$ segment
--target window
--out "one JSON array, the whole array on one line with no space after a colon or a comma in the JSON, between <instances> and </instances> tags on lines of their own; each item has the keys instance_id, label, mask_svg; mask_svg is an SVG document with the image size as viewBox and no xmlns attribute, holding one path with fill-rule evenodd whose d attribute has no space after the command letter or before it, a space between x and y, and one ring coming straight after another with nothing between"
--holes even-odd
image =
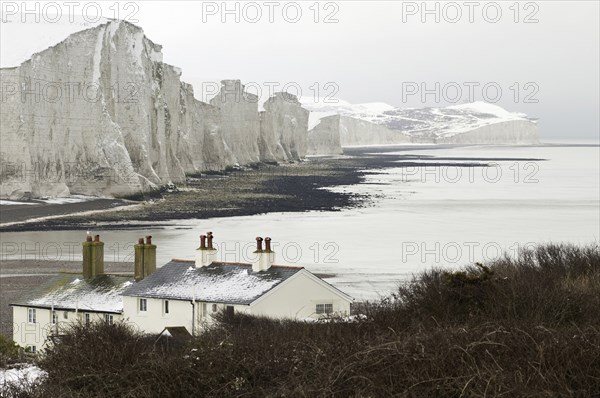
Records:
<instances>
[{"instance_id":1,"label":"window","mask_svg":"<svg viewBox=\"0 0 600 398\"><path fill-rule=\"evenodd\" d=\"M25 350L26 352L31 353L36 353L37 350L35 345L28 345Z\"/></svg>"},{"instance_id":2,"label":"window","mask_svg":"<svg viewBox=\"0 0 600 398\"><path fill-rule=\"evenodd\" d=\"M144 312L148 311L147 310L147 299L145 299L141 298L140 300L139 298L139 311Z\"/></svg>"},{"instance_id":3,"label":"window","mask_svg":"<svg viewBox=\"0 0 600 398\"><path fill-rule=\"evenodd\" d=\"M225 312L226 319L231 320L233 319L234 315L234 307L232 306L227 306L226 309L226 314Z\"/></svg>"},{"instance_id":4,"label":"window","mask_svg":"<svg viewBox=\"0 0 600 398\"><path fill-rule=\"evenodd\" d=\"M64 319L68 319L68 311L64 311L63 313L63 317Z\"/></svg>"},{"instance_id":5,"label":"window","mask_svg":"<svg viewBox=\"0 0 600 398\"><path fill-rule=\"evenodd\" d=\"M32 308L28 308L28 323L32 323L35 324L36 322L36 309Z\"/></svg>"},{"instance_id":6,"label":"window","mask_svg":"<svg viewBox=\"0 0 600 398\"><path fill-rule=\"evenodd\" d=\"M113 315L111 314L106 314L104 315L105 321L108 325L112 325L113 323Z\"/></svg>"},{"instance_id":7,"label":"window","mask_svg":"<svg viewBox=\"0 0 600 398\"><path fill-rule=\"evenodd\" d=\"M207 303L202 303L202 317L206 317L207 313Z\"/></svg>"},{"instance_id":8,"label":"window","mask_svg":"<svg viewBox=\"0 0 600 398\"><path fill-rule=\"evenodd\" d=\"M84 323L86 327L90 325L91 319L90 313L85 313L84 316Z\"/></svg>"},{"instance_id":9,"label":"window","mask_svg":"<svg viewBox=\"0 0 600 398\"><path fill-rule=\"evenodd\" d=\"M56 311L52 311L52 324L56 324L57 322L57 315Z\"/></svg>"},{"instance_id":10,"label":"window","mask_svg":"<svg viewBox=\"0 0 600 398\"><path fill-rule=\"evenodd\" d=\"M316 304L316 313L319 314L331 314L333 311L333 304Z\"/></svg>"},{"instance_id":11,"label":"window","mask_svg":"<svg viewBox=\"0 0 600 398\"><path fill-rule=\"evenodd\" d=\"M217 312L217 304L212 304L212 312Z\"/></svg>"},{"instance_id":12,"label":"window","mask_svg":"<svg viewBox=\"0 0 600 398\"><path fill-rule=\"evenodd\" d=\"M169 302L168 300L164 300L164 314L169 314Z\"/></svg>"}]
</instances>

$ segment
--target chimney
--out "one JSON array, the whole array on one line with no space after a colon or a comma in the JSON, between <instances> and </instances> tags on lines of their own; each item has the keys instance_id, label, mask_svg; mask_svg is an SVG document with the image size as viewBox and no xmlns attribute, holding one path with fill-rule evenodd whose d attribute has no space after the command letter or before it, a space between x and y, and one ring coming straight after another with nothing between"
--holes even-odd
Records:
<instances>
[{"instance_id":1,"label":"chimney","mask_svg":"<svg viewBox=\"0 0 600 398\"><path fill-rule=\"evenodd\" d=\"M104 273L104 243L100 241L100 236L96 235L93 240L91 235L87 235L86 240L82 245L83 262L82 266L83 270L83 275L85 279L90 279L95 277Z\"/></svg>"},{"instance_id":2,"label":"chimney","mask_svg":"<svg viewBox=\"0 0 600 398\"><path fill-rule=\"evenodd\" d=\"M152 236L146 236L146 241L142 238L139 239L137 244L134 247L134 272L135 280L137 281L141 280L156 271L156 245L152 244Z\"/></svg>"},{"instance_id":3,"label":"chimney","mask_svg":"<svg viewBox=\"0 0 600 398\"><path fill-rule=\"evenodd\" d=\"M256 237L257 245L257 250L255 251L256 257L252 264L252 268L254 272L260 272L269 270L273 264L275 260L275 254L271 248L271 238L268 237L264 239L265 245L264 250L262 247L262 243L263 239L260 237Z\"/></svg>"},{"instance_id":4,"label":"chimney","mask_svg":"<svg viewBox=\"0 0 600 398\"><path fill-rule=\"evenodd\" d=\"M216 256L217 250L213 246L213 236L212 232L208 232L207 235L200 235L200 247L196 251L196 259L195 264L196 268L199 268L207 266L211 264L216 260Z\"/></svg>"}]
</instances>

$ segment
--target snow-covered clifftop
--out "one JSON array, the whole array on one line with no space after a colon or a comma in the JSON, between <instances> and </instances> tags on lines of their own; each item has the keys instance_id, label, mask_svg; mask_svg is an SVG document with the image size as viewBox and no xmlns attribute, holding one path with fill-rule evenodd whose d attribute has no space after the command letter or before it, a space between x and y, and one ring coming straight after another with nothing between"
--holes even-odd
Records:
<instances>
[{"instance_id":1,"label":"snow-covered clifftop","mask_svg":"<svg viewBox=\"0 0 600 398\"><path fill-rule=\"evenodd\" d=\"M494 144L529 144L539 142L539 131L537 122L520 113L509 112L498 106L481 102L438 108L404 109L381 103L358 104L354 105L342 100L333 100L329 102L313 102L306 100L302 105L311 111L310 128L309 134L324 137L335 132L324 133L326 127L340 132L340 146L386 144L399 144L408 142L423 143ZM327 152L336 152L328 147ZM327 142L332 143L331 138Z\"/></svg>"},{"instance_id":2,"label":"snow-covered clifftop","mask_svg":"<svg viewBox=\"0 0 600 398\"><path fill-rule=\"evenodd\" d=\"M111 21L90 29L75 33L56 45L34 55L17 67L0 69L3 93L0 126L2 146L0 150L0 198L18 199L23 197L64 196L79 194L110 196L131 194L156 188L169 183L183 183L186 174L222 169L229 165L254 163L262 160L277 161L300 159L303 155L307 134L307 116L297 103L277 105L280 101L274 100L265 115L265 134L261 132L257 98L245 92L240 82L235 80L224 80L221 92L208 104L195 100L191 86L181 81L181 70L163 62L161 48L146 37L141 28L127 22ZM262 148L283 148L278 155L259 150L259 142Z\"/></svg>"}]
</instances>

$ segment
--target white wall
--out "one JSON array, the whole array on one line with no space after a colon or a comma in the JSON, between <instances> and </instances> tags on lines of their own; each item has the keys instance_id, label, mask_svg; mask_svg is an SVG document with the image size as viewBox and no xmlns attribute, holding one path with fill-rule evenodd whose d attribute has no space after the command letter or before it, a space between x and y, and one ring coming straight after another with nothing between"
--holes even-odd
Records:
<instances>
[{"instance_id":1,"label":"white wall","mask_svg":"<svg viewBox=\"0 0 600 398\"><path fill-rule=\"evenodd\" d=\"M316 304L332 304L334 313L338 315L350 315L350 301L344 297L339 293L318 281L306 271L301 271L293 277L289 279L276 288L271 292L251 305L250 312L255 315L260 315L278 318L293 318L297 319L316 318L320 316L316 314Z\"/></svg>"},{"instance_id":2,"label":"white wall","mask_svg":"<svg viewBox=\"0 0 600 398\"><path fill-rule=\"evenodd\" d=\"M303 319L320 317L316 312L316 304L332 304L334 314L343 316L350 314L350 301L342 295L319 280L306 271L302 271L297 274L251 305L233 305L235 312L241 312L255 315L282 318ZM163 331L165 327L184 326L190 333L197 334L214 322L213 315L226 308L228 304L198 302L193 306L190 300L169 300L169 314L164 314L164 299L146 298L146 311L140 311L139 297L124 296L123 300L124 308L123 316L125 321L132 325L140 331L151 334L157 334ZM213 312L213 304L217 306Z\"/></svg>"},{"instance_id":3,"label":"white wall","mask_svg":"<svg viewBox=\"0 0 600 398\"><path fill-rule=\"evenodd\" d=\"M57 324L52 324L52 309L36 308L36 323L28 323L28 308L35 308L29 307L13 306L13 340L21 347L35 346L37 351L43 350L50 344L49 335L58 331L59 333L64 331L71 325L84 321L86 312L78 312L72 311L56 310L57 320ZM90 322L103 322L105 319L105 313L90 313ZM112 314L114 323L121 321L124 318L119 314ZM65 319L65 313L68 315Z\"/></svg>"},{"instance_id":4,"label":"white wall","mask_svg":"<svg viewBox=\"0 0 600 398\"><path fill-rule=\"evenodd\" d=\"M191 300L169 300L169 314L164 313L164 299L146 298L146 311L139 311L139 297L134 297L126 296L123 298L124 310L123 315L126 322L142 332L152 334L157 334L163 331L165 327L172 327L183 326L191 333L199 334L197 333L214 322L213 314L214 315L228 306L225 304L196 302L195 306L192 306ZM248 306L244 306L234 305L234 311L247 311ZM216 304L216 311L213 311L213 304ZM194 319L196 325L192 325Z\"/></svg>"},{"instance_id":5,"label":"white wall","mask_svg":"<svg viewBox=\"0 0 600 398\"><path fill-rule=\"evenodd\" d=\"M163 299L147 298L147 311L139 311L139 298L135 297L123 296L123 314L125 321L139 330L146 333L160 333L166 326L185 326L191 333L192 329L192 308L191 301L173 300L169 300L169 313L165 314L163 310Z\"/></svg>"}]
</instances>

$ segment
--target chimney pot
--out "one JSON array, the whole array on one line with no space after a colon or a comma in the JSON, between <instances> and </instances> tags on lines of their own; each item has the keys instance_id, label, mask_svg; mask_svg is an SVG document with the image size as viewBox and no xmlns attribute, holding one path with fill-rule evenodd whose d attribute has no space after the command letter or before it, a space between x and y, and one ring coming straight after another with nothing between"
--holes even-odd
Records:
<instances>
[{"instance_id":1,"label":"chimney pot","mask_svg":"<svg viewBox=\"0 0 600 398\"><path fill-rule=\"evenodd\" d=\"M91 235L88 235L85 242L83 242L82 249L83 260L82 269L84 278L88 280L104 273L104 242L100 242L100 236L96 235L93 241Z\"/></svg>"},{"instance_id":2,"label":"chimney pot","mask_svg":"<svg viewBox=\"0 0 600 398\"><path fill-rule=\"evenodd\" d=\"M136 281L142 280L143 279L156 271L156 246L152 244L152 236L146 236L146 244L144 244L144 238L139 238L138 244L134 246L134 273Z\"/></svg>"},{"instance_id":3,"label":"chimney pot","mask_svg":"<svg viewBox=\"0 0 600 398\"><path fill-rule=\"evenodd\" d=\"M259 272L268 271L274 263L275 258L275 254L271 248L271 238L267 236L264 240L266 249L262 250L262 246L263 238L257 236L256 240L257 242L257 246L256 257L252 263L252 268L253 272Z\"/></svg>"},{"instance_id":4,"label":"chimney pot","mask_svg":"<svg viewBox=\"0 0 600 398\"><path fill-rule=\"evenodd\" d=\"M217 250L213 246L213 236L212 232L206 232L208 234L200 236L200 247L196 251L196 257L195 264L196 268L200 268L205 267L210 265L216 261L216 256Z\"/></svg>"}]
</instances>

